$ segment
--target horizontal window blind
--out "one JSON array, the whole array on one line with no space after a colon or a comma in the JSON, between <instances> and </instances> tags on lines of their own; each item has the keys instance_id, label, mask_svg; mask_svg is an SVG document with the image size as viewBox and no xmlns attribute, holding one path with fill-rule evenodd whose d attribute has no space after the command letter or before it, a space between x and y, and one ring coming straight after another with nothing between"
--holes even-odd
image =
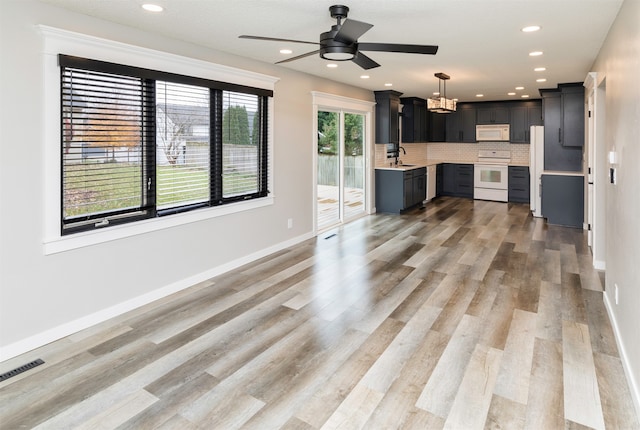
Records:
<instances>
[{"instance_id":1,"label":"horizontal window blind","mask_svg":"<svg viewBox=\"0 0 640 430\"><path fill-rule=\"evenodd\" d=\"M265 125L262 119L262 111L259 97L251 94L223 91L223 107L222 130L223 154L222 166L223 198L229 198L241 195L250 195L260 191L261 179L261 157L263 149L260 144Z\"/></svg>"},{"instance_id":2,"label":"horizontal window blind","mask_svg":"<svg viewBox=\"0 0 640 430\"><path fill-rule=\"evenodd\" d=\"M156 85L156 148L157 204L159 210L181 206L203 203L210 201L210 97L208 88L158 81Z\"/></svg>"},{"instance_id":3,"label":"horizontal window blind","mask_svg":"<svg viewBox=\"0 0 640 430\"><path fill-rule=\"evenodd\" d=\"M62 114L63 120L62 155L63 224L84 219L88 221L113 215L143 210L145 202L142 188L143 137L142 132L145 121L144 108L145 90L144 81L138 78L70 68L62 68Z\"/></svg>"}]
</instances>

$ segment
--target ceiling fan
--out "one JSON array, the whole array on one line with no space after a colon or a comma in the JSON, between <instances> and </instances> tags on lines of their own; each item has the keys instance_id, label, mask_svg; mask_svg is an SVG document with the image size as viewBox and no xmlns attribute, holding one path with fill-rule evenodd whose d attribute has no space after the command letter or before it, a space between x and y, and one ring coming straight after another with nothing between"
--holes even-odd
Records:
<instances>
[{"instance_id":1,"label":"ceiling fan","mask_svg":"<svg viewBox=\"0 0 640 430\"><path fill-rule=\"evenodd\" d=\"M342 22L348 15L349 7L341 5L334 5L329 8L331 17L337 19L337 24L333 25L329 31L320 34L319 42L314 42L258 36L240 35L238 38L299 43L318 45L320 49L277 62L277 64L293 61L313 55L319 54L321 58L334 61L352 61L364 69L370 69L381 66L360 51L396 52L401 53L429 54L435 55L439 46L381 43L359 43L357 39L374 25L350 19Z\"/></svg>"}]
</instances>

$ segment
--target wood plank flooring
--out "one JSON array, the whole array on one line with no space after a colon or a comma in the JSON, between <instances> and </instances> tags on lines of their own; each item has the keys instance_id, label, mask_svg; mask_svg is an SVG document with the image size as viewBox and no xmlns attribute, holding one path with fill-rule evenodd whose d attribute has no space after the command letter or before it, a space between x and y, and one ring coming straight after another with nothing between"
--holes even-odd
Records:
<instances>
[{"instance_id":1,"label":"wood plank flooring","mask_svg":"<svg viewBox=\"0 0 640 430\"><path fill-rule=\"evenodd\" d=\"M404 215L376 215L367 217L131 312L0 364L1 373L40 357L46 363L0 384L0 429L302 429L558 429L563 428L640 429L602 298L603 276L592 269L584 232L550 225L529 215L528 206L442 197L424 208Z\"/></svg>"}]
</instances>

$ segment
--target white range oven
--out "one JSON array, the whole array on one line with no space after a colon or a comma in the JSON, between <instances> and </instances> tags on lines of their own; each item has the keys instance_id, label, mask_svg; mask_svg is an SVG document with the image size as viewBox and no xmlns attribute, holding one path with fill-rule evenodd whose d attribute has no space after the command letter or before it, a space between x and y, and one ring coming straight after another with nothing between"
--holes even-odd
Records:
<instances>
[{"instance_id":1,"label":"white range oven","mask_svg":"<svg viewBox=\"0 0 640 430\"><path fill-rule=\"evenodd\" d=\"M511 155L510 151L502 151L480 150L478 153L478 160L475 164L474 169L474 199L508 202L508 165L511 159Z\"/></svg>"}]
</instances>

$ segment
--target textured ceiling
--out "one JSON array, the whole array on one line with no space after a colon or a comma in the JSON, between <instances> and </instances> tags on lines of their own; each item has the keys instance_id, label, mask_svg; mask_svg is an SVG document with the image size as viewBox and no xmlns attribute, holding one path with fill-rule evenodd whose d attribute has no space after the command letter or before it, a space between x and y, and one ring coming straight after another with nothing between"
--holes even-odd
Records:
<instances>
[{"instance_id":1,"label":"textured ceiling","mask_svg":"<svg viewBox=\"0 0 640 430\"><path fill-rule=\"evenodd\" d=\"M281 66L373 90L390 89L383 84L392 83L392 88L408 96L429 97L439 86L433 73L444 72L452 77L447 84L447 96L465 101L518 99L523 93L538 98L538 88L555 87L558 83L583 82L620 7L621 0L348 0L349 18L374 24L373 28L359 38L359 42L377 42L440 45L437 55L366 52L382 66L365 72L352 62L340 62L338 68L328 69L326 61L314 55ZM152 14L141 9L142 0L41 0L46 3L173 38L270 63L315 50L312 45L238 39L243 34L314 41L335 23L328 11L334 0L156 0L166 9L162 13ZM536 33L522 33L520 28L535 24L543 28ZM278 52L283 48L293 49L293 54L286 56ZM528 53L535 50L544 52L541 57L530 57ZM545 72L533 72L534 67L547 67ZM547 78L543 84L535 81L539 78ZM515 91L515 96L507 96L508 91ZM361 79L362 74L370 75L369 79ZM524 90L516 91L516 86L524 86ZM477 93L485 94L483 98L476 98Z\"/></svg>"}]
</instances>

